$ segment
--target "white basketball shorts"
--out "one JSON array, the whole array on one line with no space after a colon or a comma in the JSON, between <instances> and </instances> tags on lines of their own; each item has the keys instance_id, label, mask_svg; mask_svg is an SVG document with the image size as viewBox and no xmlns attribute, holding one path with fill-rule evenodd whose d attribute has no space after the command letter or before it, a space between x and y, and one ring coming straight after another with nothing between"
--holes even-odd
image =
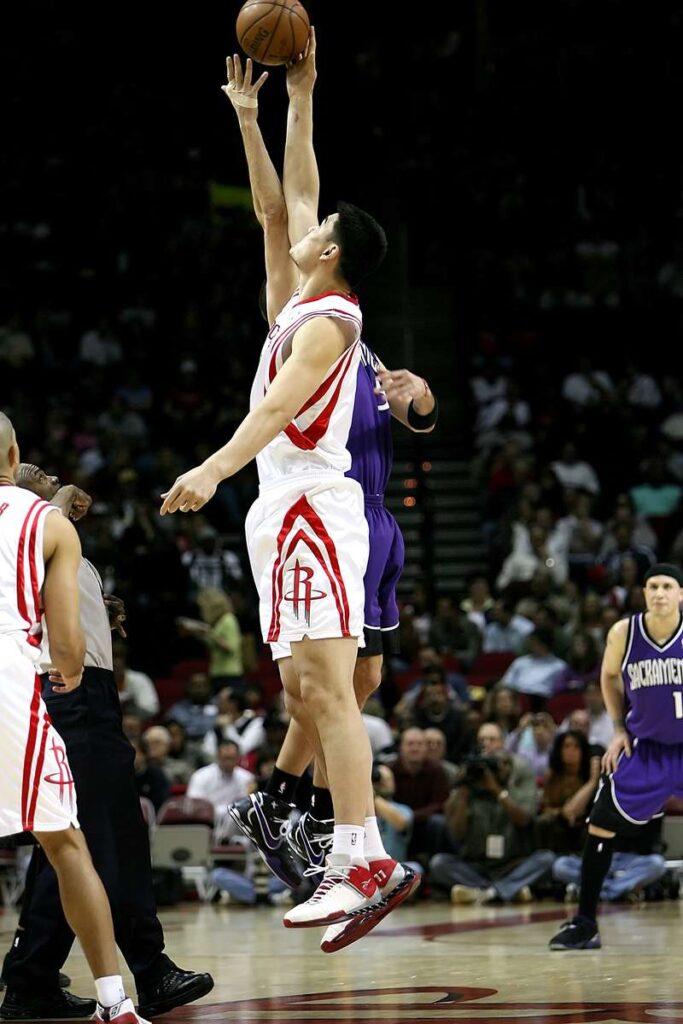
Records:
<instances>
[{"instance_id":1,"label":"white basketball shorts","mask_svg":"<svg viewBox=\"0 0 683 1024\"><path fill-rule=\"evenodd\" d=\"M0 763L0 837L26 831L47 832L64 830L71 826L78 827L76 794L63 741L52 725L41 695L40 680L36 673L36 667L13 640L0 636Z\"/></svg>"},{"instance_id":2,"label":"white basketball shorts","mask_svg":"<svg viewBox=\"0 0 683 1024\"><path fill-rule=\"evenodd\" d=\"M290 655L289 644L305 637L315 639L354 637L362 641L364 617L364 575L368 558L368 530L361 487L353 479L335 475L329 478L320 477L312 484L309 477L266 486L250 509L245 525L247 543L252 570L260 600L260 620L264 641L270 644L274 659Z\"/></svg>"}]
</instances>

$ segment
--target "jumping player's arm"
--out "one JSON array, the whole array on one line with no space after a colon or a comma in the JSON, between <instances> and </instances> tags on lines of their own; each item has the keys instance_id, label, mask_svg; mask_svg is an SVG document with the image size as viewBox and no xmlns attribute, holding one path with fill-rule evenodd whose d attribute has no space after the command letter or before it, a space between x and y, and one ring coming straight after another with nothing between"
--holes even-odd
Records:
<instances>
[{"instance_id":1,"label":"jumping player's arm","mask_svg":"<svg viewBox=\"0 0 683 1024\"><path fill-rule=\"evenodd\" d=\"M419 424L419 417L428 417L436 410L436 400L425 380L405 369L391 371L382 365L378 374L379 386L376 391L385 395L393 417L414 432L430 433L434 429L435 421L423 426ZM411 415L411 407L417 415Z\"/></svg>"},{"instance_id":2,"label":"jumping player's arm","mask_svg":"<svg viewBox=\"0 0 683 1024\"><path fill-rule=\"evenodd\" d=\"M347 348L349 339L344 326L338 319L319 316L311 320L298 329L293 340L291 354L277 374L261 403L252 410L242 422L229 442L198 466L179 477L170 490L163 495L164 501L160 511L162 515L178 511L196 511L209 501L221 481L235 474L249 462L295 418L302 407L323 381L331 367Z\"/></svg>"},{"instance_id":3,"label":"jumping player's arm","mask_svg":"<svg viewBox=\"0 0 683 1024\"><path fill-rule=\"evenodd\" d=\"M268 72L264 72L256 81L252 82L253 68L251 59L247 59L244 73L238 54L227 58L227 71L228 85L221 87L236 112L246 156L255 214L264 232L268 320L271 325L298 285L296 267L290 258L287 213L281 182L266 147L258 122L258 93L268 77Z\"/></svg>"},{"instance_id":4,"label":"jumping player's arm","mask_svg":"<svg viewBox=\"0 0 683 1024\"><path fill-rule=\"evenodd\" d=\"M44 612L48 629L52 662L61 678L52 688L58 692L68 692L76 688L80 683L85 653L85 643L80 621L80 602L78 582L78 575L81 558L81 545L75 529L64 515L48 514L45 520L44 533L44 554L46 566L43 594Z\"/></svg>"},{"instance_id":5,"label":"jumping player's arm","mask_svg":"<svg viewBox=\"0 0 683 1024\"><path fill-rule=\"evenodd\" d=\"M317 164L313 144L313 92L316 76L316 41L315 32L312 27L305 52L299 61L287 67L287 86L289 97L283 178L283 189L287 208L290 244L295 245L312 226L317 228L320 184Z\"/></svg>"},{"instance_id":6,"label":"jumping player's arm","mask_svg":"<svg viewBox=\"0 0 683 1024\"><path fill-rule=\"evenodd\" d=\"M629 621L625 619L614 624L609 631L601 668L601 689L606 708L615 726L615 735L602 759L602 767L605 772L615 771L621 751L631 757L631 744L624 720L625 701L621 668L625 653L629 626Z\"/></svg>"}]
</instances>

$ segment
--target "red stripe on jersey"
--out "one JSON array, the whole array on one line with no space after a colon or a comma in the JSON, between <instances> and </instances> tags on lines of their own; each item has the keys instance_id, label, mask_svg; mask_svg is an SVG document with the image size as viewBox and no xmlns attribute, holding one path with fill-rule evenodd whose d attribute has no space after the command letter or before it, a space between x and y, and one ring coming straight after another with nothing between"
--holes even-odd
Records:
<instances>
[{"instance_id":1,"label":"red stripe on jersey","mask_svg":"<svg viewBox=\"0 0 683 1024\"><path fill-rule=\"evenodd\" d=\"M41 616L41 603L36 554L38 528L41 517L45 517L45 512L41 509L37 513L34 519L30 536L28 550L30 579L34 608L34 615L33 622L36 623L40 622ZM28 642L34 646L39 646L41 641L41 635L40 631L37 635L29 635Z\"/></svg>"},{"instance_id":2,"label":"red stripe on jersey","mask_svg":"<svg viewBox=\"0 0 683 1024\"><path fill-rule=\"evenodd\" d=\"M43 726L40 748L35 771L31 795L31 800L26 827L26 831L33 831L35 812L40 788L45 757L45 751L50 722L47 716L44 721Z\"/></svg>"},{"instance_id":3,"label":"red stripe on jersey","mask_svg":"<svg viewBox=\"0 0 683 1024\"><path fill-rule=\"evenodd\" d=\"M280 631L280 607L282 600L284 565L300 541L304 541L315 556L326 574L332 589L339 616L343 637L349 636L349 606L345 587L338 560L335 546L322 521L303 495L290 509L286 515L278 537L278 554L272 573L271 597L272 601L271 622L267 640L272 643L279 639ZM313 540L300 529L292 540L283 559L284 543L298 515L306 520L316 536L325 546L332 569L331 574L324 560L321 552Z\"/></svg>"},{"instance_id":4,"label":"red stripe on jersey","mask_svg":"<svg viewBox=\"0 0 683 1024\"><path fill-rule=\"evenodd\" d=\"M352 360L352 355L356 345L354 344L348 351L346 358L341 361L339 366L343 370L329 402L314 421L302 431L293 422L284 428L284 432L292 443L302 450L313 450L324 435L329 425L330 420L338 402L339 396L343 382Z\"/></svg>"},{"instance_id":5,"label":"red stripe on jersey","mask_svg":"<svg viewBox=\"0 0 683 1024\"><path fill-rule=\"evenodd\" d=\"M305 299L300 300L294 305L302 305L320 300L327 297L336 296L343 298L347 300L355 305L359 305L359 298L353 293L346 293L338 291L327 291L318 295Z\"/></svg>"},{"instance_id":6,"label":"red stripe on jersey","mask_svg":"<svg viewBox=\"0 0 683 1024\"><path fill-rule=\"evenodd\" d=\"M337 366L331 374L325 378L319 387L299 410L294 418L296 419L323 398L325 394L341 371L344 363L343 354L339 359Z\"/></svg>"},{"instance_id":7,"label":"red stripe on jersey","mask_svg":"<svg viewBox=\"0 0 683 1024\"><path fill-rule=\"evenodd\" d=\"M41 694L41 686L40 679L37 674L35 677L34 690L30 708L29 729L25 754L23 772L21 808L22 816L22 827L24 831L28 830L28 809L32 762L36 743Z\"/></svg>"},{"instance_id":8,"label":"red stripe on jersey","mask_svg":"<svg viewBox=\"0 0 683 1024\"><path fill-rule=\"evenodd\" d=\"M30 507L23 524L21 530L18 548L17 563L17 606L20 614L30 626L35 622L29 617L26 596L24 591L25 583L24 556L27 530L32 513L39 504L47 504L41 499L37 499Z\"/></svg>"}]
</instances>

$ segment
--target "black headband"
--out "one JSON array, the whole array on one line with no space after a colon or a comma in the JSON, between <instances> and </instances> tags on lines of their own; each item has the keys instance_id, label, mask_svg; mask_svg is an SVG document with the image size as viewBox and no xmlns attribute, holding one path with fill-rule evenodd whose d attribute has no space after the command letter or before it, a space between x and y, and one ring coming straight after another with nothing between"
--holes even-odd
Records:
<instances>
[{"instance_id":1,"label":"black headband","mask_svg":"<svg viewBox=\"0 0 683 1024\"><path fill-rule=\"evenodd\" d=\"M677 582L679 586L683 587L683 570L679 567L670 563L656 563L647 570L644 579L645 584L651 578L657 576L666 576L672 578Z\"/></svg>"}]
</instances>

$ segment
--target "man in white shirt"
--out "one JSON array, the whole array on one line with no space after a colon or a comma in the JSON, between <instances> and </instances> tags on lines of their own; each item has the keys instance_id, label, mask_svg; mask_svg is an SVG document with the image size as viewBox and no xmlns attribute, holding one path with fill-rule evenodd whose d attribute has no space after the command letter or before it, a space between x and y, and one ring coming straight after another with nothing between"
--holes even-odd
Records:
<instances>
[{"instance_id":1,"label":"man in white shirt","mask_svg":"<svg viewBox=\"0 0 683 1024\"><path fill-rule=\"evenodd\" d=\"M229 805L245 797L256 789L256 780L254 774L238 766L240 755L239 746L233 740L224 740L219 744L215 763L198 770L191 776L187 791L187 797L206 800L213 804L217 823L226 813Z\"/></svg>"},{"instance_id":2,"label":"man in white shirt","mask_svg":"<svg viewBox=\"0 0 683 1024\"><path fill-rule=\"evenodd\" d=\"M538 629L527 639L529 654L516 658L506 671L501 681L501 686L506 686L518 692L548 699L552 695L555 678L567 664L552 653L552 636L547 629Z\"/></svg>"},{"instance_id":3,"label":"man in white shirt","mask_svg":"<svg viewBox=\"0 0 683 1024\"><path fill-rule=\"evenodd\" d=\"M137 714L143 721L158 715L160 707L158 694L152 680L147 674L129 669L127 665L126 652L124 647L114 643L113 652L113 671L123 712Z\"/></svg>"}]
</instances>

